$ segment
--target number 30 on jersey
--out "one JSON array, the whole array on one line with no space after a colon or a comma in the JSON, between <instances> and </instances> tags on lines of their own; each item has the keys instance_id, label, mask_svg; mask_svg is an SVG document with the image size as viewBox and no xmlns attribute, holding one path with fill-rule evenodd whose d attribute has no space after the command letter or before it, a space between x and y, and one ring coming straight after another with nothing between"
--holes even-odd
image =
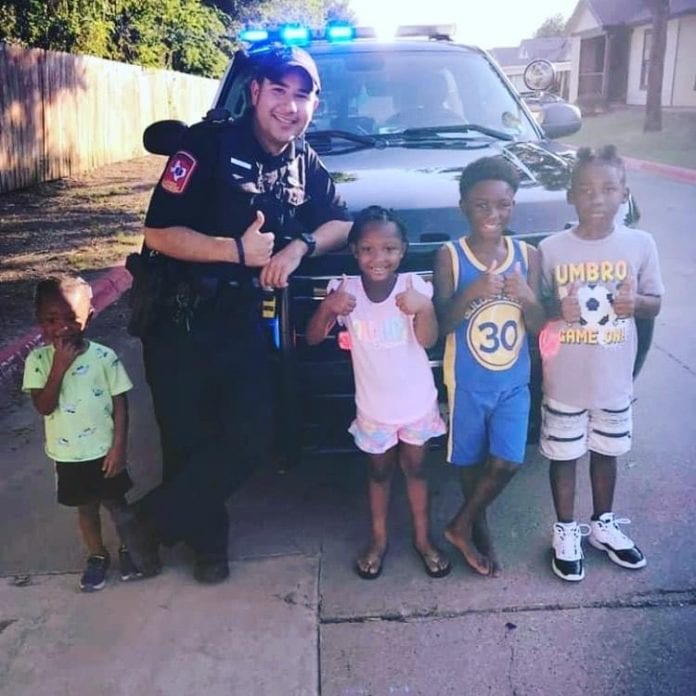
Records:
<instances>
[{"instance_id":1,"label":"number 30 on jersey","mask_svg":"<svg viewBox=\"0 0 696 696\"><path fill-rule=\"evenodd\" d=\"M527 338L520 306L512 301L503 299L482 305L470 318L467 339L470 350L475 359L485 368L496 371L509 369L517 361L523 341Z\"/></svg>"}]
</instances>

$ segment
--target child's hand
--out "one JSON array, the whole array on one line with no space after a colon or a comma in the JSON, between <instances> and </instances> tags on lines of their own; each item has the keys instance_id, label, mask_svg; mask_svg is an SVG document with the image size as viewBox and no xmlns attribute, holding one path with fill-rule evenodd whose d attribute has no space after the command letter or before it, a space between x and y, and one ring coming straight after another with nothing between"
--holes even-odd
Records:
<instances>
[{"instance_id":1,"label":"child's hand","mask_svg":"<svg viewBox=\"0 0 696 696\"><path fill-rule=\"evenodd\" d=\"M636 295L635 280L630 274L619 284L617 292L614 297L613 302L614 310L618 318L625 318L632 317L635 312L635 305Z\"/></svg>"},{"instance_id":2,"label":"child's hand","mask_svg":"<svg viewBox=\"0 0 696 696\"><path fill-rule=\"evenodd\" d=\"M125 448L115 445L106 453L102 466L102 470L104 473L105 478L112 478L122 471L126 465Z\"/></svg>"},{"instance_id":3,"label":"child's hand","mask_svg":"<svg viewBox=\"0 0 696 696\"><path fill-rule=\"evenodd\" d=\"M561 317L568 323L575 323L580 321L581 317L581 313L579 301L577 296L578 290L578 284L576 280L569 286L567 294L562 298L560 303Z\"/></svg>"},{"instance_id":4,"label":"child's hand","mask_svg":"<svg viewBox=\"0 0 696 696\"><path fill-rule=\"evenodd\" d=\"M407 315L415 315L427 308L430 304L430 298L418 291L414 289L413 285L412 276L408 275L406 278L406 289L395 296L395 302L400 311Z\"/></svg>"},{"instance_id":5,"label":"child's hand","mask_svg":"<svg viewBox=\"0 0 696 696\"><path fill-rule=\"evenodd\" d=\"M502 275L495 273L498 264L497 260L493 260L489 268L472 283L472 289L476 298L485 299L492 299L503 294L504 286L504 279Z\"/></svg>"},{"instance_id":6,"label":"child's hand","mask_svg":"<svg viewBox=\"0 0 696 696\"><path fill-rule=\"evenodd\" d=\"M525 301L530 302L534 302L534 295L531 289L521 274L521 266L518 261L514 267L513 273L504 278L503 294L510 299L523 304Z\"/></svg>"},{"instance_id":7,"label":"child's hand","mask_svg":"<svg viewBox=\"0 0 696 696\"><path fill-rule=\"evenodd\" d=\"M73 340L66 338L58 338L54 345L55 350L53 360L53 368L63 373L66 372L80 352L80 348Z\"/></svg>"},{"instance_id":8,"label":"child's hand","mask_svg":"<svg viewBox=\"0 0 696 696\"><path fill-rule=\"evenodd\" d=\"M344 288L347 280L344 274L338 287L330 292L325 299L324 302L328 309L336 316L347 316L355 309L356 303L356 298L351 294L345 291Z\"/></svg>"}]
</instances>

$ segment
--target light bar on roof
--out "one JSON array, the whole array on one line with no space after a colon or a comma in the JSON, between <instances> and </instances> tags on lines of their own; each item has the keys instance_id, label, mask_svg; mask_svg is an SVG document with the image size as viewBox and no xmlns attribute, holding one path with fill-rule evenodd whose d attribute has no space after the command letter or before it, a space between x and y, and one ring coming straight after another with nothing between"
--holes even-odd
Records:
<instances>
[{"instance_id":1,"label":"light bar on roof","mask_svg":"<svg viewBox=\"0 0 696 696\"><path fill-rule=\"evenodd\" d=\"M250 43L255 43L260 42L267 41L269 37L269 32L264 29L257 29L249 28L251 29L246 29L240 32L239 36L240 40Z\"/></svg>"},{"instance_id":2,"label":"light bar on roof","mask_svg":"<svg viewBox=\"0 0 696 696\"><path fill-rule=\"evenodd\" d=\"M410 37L445 38L449 39L454 36L456 29L456 24L446 24L432 25L425 24L421 25L404 25L397 28L396 36L401 38Z\"/></svg>"},{"instance_id":3,"label":"light bar on roof","mask_svg":"<svg viewBox=\"0 0 696 696\"><path fill-rule=\"evenodd\" d=\"M345 24L331 24L326 26L326 38L332 42L351 41L355 36L355 27Z\"/></svg>"},{"instance_id":4,"label":"light bar on roof","mask_svg":"<svg viewBox=\"0 0 696 696\"><path fill-rule=\"evenodd\" d=\"M324 30L313 30L305 26L294 24L288 24L278 27L265 28L251 27L240 32L239 39L250 44L262 44L274 42L278 42L288 45L307 45L313 40L327 40L331 42L346 42L362 38L377 38L377 33L373 27L358 27L344 23L329 23Z\"/></svg>"},{"instance_id":5,"label":"light bar on roof","mask_svg":"<svg viewBox=\"0 0 696 696\"><path fill-rule=\"evenodd\" d=\"M294 44L296 45L308 43L310 38L310 32L308 28L300 25L285 25L279 29L279 34L283 42L287 44Z\"/></svg>"}]
</instances>

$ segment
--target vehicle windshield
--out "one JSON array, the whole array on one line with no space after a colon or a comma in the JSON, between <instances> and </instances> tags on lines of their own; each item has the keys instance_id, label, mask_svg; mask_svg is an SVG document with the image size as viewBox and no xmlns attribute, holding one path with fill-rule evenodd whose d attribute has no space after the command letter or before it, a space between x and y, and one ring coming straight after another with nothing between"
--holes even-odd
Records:
<instances>
[{"instance_id":1,"label":"vehicle windshield","mask_svg":"<svg viewBox=\"0 0 696 696\"><path fill-rule=\"evenodd\" d=\"M322 81L320 102L310 130L340 130L361 135L398 133L408 129L473 124L509 134L513 139L536 140L538 136L528 118L493 67L481 54L464 49L460 51L425 51L361 52L354 50L342 52L314 53ZM477 137L474 130L468 136Z\"/></svg>"}]
</instances>

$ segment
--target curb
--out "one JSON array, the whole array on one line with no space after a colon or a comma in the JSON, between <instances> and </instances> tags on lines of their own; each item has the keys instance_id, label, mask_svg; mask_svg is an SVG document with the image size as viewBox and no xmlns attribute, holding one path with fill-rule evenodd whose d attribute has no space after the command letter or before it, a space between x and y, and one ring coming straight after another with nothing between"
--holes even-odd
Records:
<instances>
[{"instance_id":1,"label":"curb","mask_svg":"<svg viewBox=\"0 0 696 696\"><path fill-rule=\"evenodd\" d=\"M5 348L0 350L0 382L8 386L13 383L18 372L22 369L27 355L37 346L41 343L40 329L36 325L32 330ZM118 299L131 285L133 279L124 266L117 266L106 272L90 283L93 294L92 302L96 315Z\"/></svg>"},{"instance_id":2,"label":"curb","mask_svg":"<svg viewBox=\"0 0 696 696\"><path fill-rule=\"evenodd\" d=\"M696 169L691 169L628 157L621 156L629 169L651 173L675 181L685 183L696 184Z\"/></svg>"},{"instance_id":3,"label":"curb","mask_svg":"<svg viewBox=\"0 0 696 696\"><path fill-rule=\"evenodd\" d=\"M629 157L619 153L620 158L623 160L627 168L631 170L645 172L683 183L696 184L696 169L692 169ZM563 142L563 146L573 151L577 151L578 146Z\"/></svg>"}]
</instances>

